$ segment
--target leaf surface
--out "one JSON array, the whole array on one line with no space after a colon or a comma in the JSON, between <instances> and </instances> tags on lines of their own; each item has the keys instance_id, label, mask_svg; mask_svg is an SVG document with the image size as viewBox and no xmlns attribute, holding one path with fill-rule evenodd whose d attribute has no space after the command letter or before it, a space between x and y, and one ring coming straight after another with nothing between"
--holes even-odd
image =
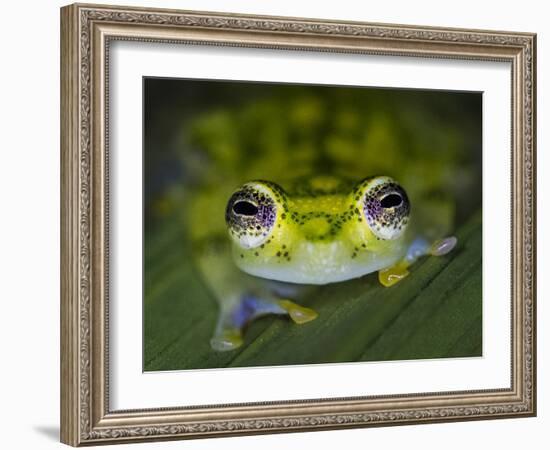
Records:
<instances>
[{"instance_id":1,"label":"leaf surface","mask_svg":"<svg viewBox=\"0 0 550 450\"><path fill-rule=\"evenodd\" d=\"M467 357L482 356L482 276L481 255L482 247L481 214L477 213L458 231L458 246L448 256L423 258L414 265L409 276L391 288L380 286L375 273L347 282L324 286L311 292L301 303L316 310L320 314L316 320L302 325L296 325L286 318L271 316L254 321L245 332L245 345L231 352L214 352L208 344L217 320L217 304L193 264L183 231L172 225L156 228L145 235L144 306L144 371L301 364Z\"/></svg>"}]
</instances>

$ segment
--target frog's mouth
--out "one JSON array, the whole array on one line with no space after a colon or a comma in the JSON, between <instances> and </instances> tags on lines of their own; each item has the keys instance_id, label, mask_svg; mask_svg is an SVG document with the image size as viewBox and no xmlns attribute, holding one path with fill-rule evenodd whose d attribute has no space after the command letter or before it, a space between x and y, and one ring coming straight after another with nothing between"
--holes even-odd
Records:
<instances>
[{"instance_id":1,"label":"frog's mouth","mask_svg":"<svg viewBox=\"0 0 550 450\"><path fill-rule=\"evenodd\" d=\"M392 252L390 256L385 256L366 250L360 251L340 243L318 243L306 242L294 250L291 259L278 257L272 258L259 258L255 260L241 257L239 250L234 253L234 261L240 269L251 275L267 279L291 283L321 285L340 282L360 277L392 265L402 257L399 252Z\"/></svg>"}]
</instances>

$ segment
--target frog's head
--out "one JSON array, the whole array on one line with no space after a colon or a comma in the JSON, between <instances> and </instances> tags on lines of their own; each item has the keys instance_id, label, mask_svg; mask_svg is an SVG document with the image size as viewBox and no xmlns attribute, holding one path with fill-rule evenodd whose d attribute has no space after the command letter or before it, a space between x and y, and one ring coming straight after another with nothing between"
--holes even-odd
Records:
<instances>
[{"instance_id":1,"label":"frog's head","mask_svg":"<svg viewBox=\"0 0 550 450\"><path fill-rule=\"evenodd\" d=\"M410 204L405 190L392 179L386 176L372 177L355 184L333 177L318 176L307 180L288 192L278 185L268 181L251 181L238 188L228 200L225 217L229 233L233 243L233 254L236 264L245 272L265 278L289 282L308 284L324 284L358 277L387 266L404 256L405 248L405 232L409 220Z\"/></svg>"}]
</instances>

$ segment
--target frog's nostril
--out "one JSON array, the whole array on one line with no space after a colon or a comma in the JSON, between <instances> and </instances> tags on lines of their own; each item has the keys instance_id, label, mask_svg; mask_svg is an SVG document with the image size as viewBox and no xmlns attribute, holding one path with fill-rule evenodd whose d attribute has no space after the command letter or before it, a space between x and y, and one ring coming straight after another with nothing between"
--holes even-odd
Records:
<instances>
[{"instance_id":1,"label":"frog's nostril","mask_svg":"<svg viewBox=\"0 0 550 450\"><path fill-rule=\"evenodd\" d=\"M381 199L380 203L383 208L388 208L395 207L401 205L401 204L403 200L401 196L402 195L400 195L396 193L392 193L392 194L387 195Z\"/></svg>"},{"instance_id":2,"label":"frog's nostril","mask_svg":"<svg viewBox=\"0 0 550 450\"><path fill-rule=\"evenodd\" d=\"M232 208L235 214L250 216L255 216L258 212L258 207L252 203L247 201L239 201L234 204Z\"/></svg>"}]
</instances>

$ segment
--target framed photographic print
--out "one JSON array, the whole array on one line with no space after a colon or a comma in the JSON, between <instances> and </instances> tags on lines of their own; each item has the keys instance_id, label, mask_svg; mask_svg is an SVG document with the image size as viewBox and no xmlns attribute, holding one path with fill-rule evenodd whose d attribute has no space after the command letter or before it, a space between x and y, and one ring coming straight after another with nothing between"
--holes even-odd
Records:
<instances>
[{"instance_id":1,"label":"framed photographic print","mask_svg":"<svg viewBox=\"0 0 550 450\"><path fill-rule=\"evenodd\" d=\"M65 444L79 445L527 416L536 414L535 289L535 34L454 29L75 4L61 9L62 166L61 439Z\"/></svg>"}]
</instances>

